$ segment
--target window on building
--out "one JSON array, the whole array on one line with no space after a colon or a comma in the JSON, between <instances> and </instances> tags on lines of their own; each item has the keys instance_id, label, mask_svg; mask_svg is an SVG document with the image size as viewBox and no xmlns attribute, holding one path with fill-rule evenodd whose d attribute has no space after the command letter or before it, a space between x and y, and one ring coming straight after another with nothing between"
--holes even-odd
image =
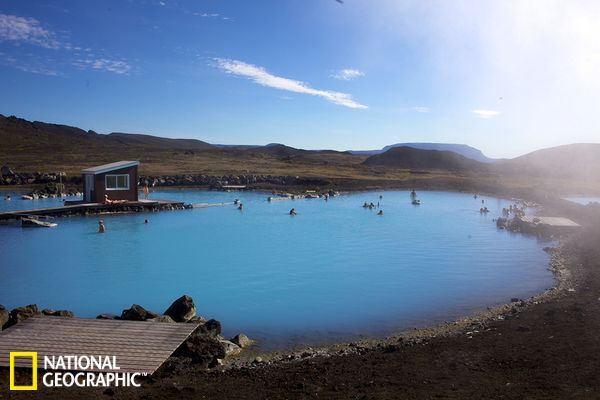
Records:
<instances>
[{"instance_id":1,"label":"window on building","mask_svg":"<svg viewBox=\"0 0 600 400\"><path fill-rule=\"evenodd\" d=\"M129 179L129 174L121 174L117 175L105 175L105 182L106 190L127 190L130 188Z\"/></svg>"}]
</instances>

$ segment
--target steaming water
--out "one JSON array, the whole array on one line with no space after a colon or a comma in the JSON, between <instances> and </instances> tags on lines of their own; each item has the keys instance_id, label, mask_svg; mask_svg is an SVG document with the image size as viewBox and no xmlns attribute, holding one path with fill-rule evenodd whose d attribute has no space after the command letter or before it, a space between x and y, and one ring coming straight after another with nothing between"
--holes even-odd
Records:
<instances>
[{"instance_id":1,"label":"steaming water","mask_svg":"<svg viewBox=\"0 0 600 400\"><path fill-rule=\"evenodd\" d=\"M403 329L458 317L516 297L526 298L553 285L553 276L547 269L549 259L538 240L497 229L492 220L509 201L485 197L485 205L492 211L487 215L480 215L481 200L464 193L420 192L421 206L412 206L408 192L358 193L325 200L318 199L266 202L267 193L231 193L183 190L152 193L152 197L194 203L231 201L238 196L245 205L242 213L233 206L166 212L105 216L106 234L97 233L98 216L57 218L58 228L22 228L16 224L0 224L0 303L9 308L36 302L40 307L72 310L79 316L92 317L105 312L119 313L133 303L161 312L176 298L185 293L195 298L199 314L222 321L225 334L245 333L261 340L268 347L339 340L364 335L384 335ZM12 202L0 200L2 209L59 206L60 200L22 201L14 193ZM364 201L380 203L385 215L361 207ZM287 215L293 206L299 215Z\"/></svg>"},{"instance_id":2,"label":"steaming water","mask_svg":"<svg viewBox=\"0 0 600 400\"><path fill-rule=\"evenodd\" d=\"M566 200L585 205L596 202L596 203L600 203L600 197L580 196L575 196L573 197L567 197Z\"/></svg>"}]
</instances>

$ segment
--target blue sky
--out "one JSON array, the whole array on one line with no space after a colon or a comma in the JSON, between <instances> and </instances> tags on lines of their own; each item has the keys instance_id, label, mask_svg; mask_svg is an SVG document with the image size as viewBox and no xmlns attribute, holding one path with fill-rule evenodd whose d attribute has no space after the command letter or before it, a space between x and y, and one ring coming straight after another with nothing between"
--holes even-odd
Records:
<instances>
[{"instance_id":1,"label":"blue sky","mask_svg":"<svg viewBox=\"0 0 600 400\"><path fill-rule=\"evenodd\" d=\"M398 142L436 141L471 144L493 157L512 157L538 148L576 142L600 142L600 5L599 1L507 0L472 1L332 0L249 1L245 0L47 1L0 1L0 113L35 120L68 124L105 133L116 131L202 139L212 143L259 144L278 142L301 148L371 149Z\"/></svg>"}]
</instances>

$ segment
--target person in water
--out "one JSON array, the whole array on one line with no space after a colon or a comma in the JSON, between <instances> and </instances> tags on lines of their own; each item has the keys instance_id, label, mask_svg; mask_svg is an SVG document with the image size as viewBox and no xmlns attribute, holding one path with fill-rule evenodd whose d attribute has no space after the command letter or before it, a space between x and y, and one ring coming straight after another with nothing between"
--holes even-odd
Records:
<instances>
[{"instance_id":1,"label":"person in water","mask_svg":"<svg viewBox=\"0 0 600 400\"><path fill-rule=\"evenodd\" d=\"M289 215L297 215L297 212L296 214L295 208L292 208L289 213Z\"/></svg>"},{"instance_id":2,"label":"person in water","mask_svg":"<svg viewBox=\"0 0 600 400\"><path fill-rule=\"evenodd\" d=\"M105 233L105 226L103 220L101 220L97 223L99 224L99 231L97 232L101 233Z\"/></svg>"},{"instance_id":3,"label":"person in water","mask_svg":"<svg viewBox=\"0 0 600 400\"><path fill-rule=\"evenodd\" d=\"M148 224L149 222L148 218L147 220L146 218L144 221L144 224Z\"/></svg>"},{"instance_id":4,"label":"person in water","mask_svg":"<svg viewBox=\"0 0 600 400\"><path fill-rule=\"evenodd\" d=\"M243 205L240 201L238 208L238 210L241 210L239 211L243 210Z\"/></svg>"},{"instance_id":5,"label":"person in water","mask_svg":"<svg viewBox=\"0 0 600 400\"><path fill-rule=\"evenodd\" d=\"M380 211L376 214L379 215L383 215L383 210L378 210Z\"/></svg>"}]
</instances>

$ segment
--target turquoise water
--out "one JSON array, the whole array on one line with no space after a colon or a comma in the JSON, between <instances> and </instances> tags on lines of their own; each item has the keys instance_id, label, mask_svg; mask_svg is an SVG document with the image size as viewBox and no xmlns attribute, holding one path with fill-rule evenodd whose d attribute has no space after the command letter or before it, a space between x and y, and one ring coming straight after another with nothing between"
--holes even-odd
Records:
<instances>
[{"instance_id":1,"label":"turquoise water","mask_svg":"<svg viewBox=\"0 0 600 400\"><path fill-rule=\"evenodd\" d=\"M345 339L363 335L384 335L403 329L455 318L516 297L525 298L554 285L553 275L547 270L549 258L542 249L546 245L533 238L498 230L492 220L509 201L485 197L485 205L492 211L487 215L480 215L481 200L467 194L440 192L420 192L421 206L413 206L406 191L349 194L326 201L319 199L267 202L268 194L255 192L235 193L184 190L153 193L151 197L197 203L217 203L240 198L245 208L240 212L233 206L151 213L104 216L106 234L97 233L98 216L58 218L56 229L21 228L18 224L0 224L0 303L10 308L31 303L44 307L72 309L77 315L93 317L100 313L117 313L135 303L160 312L184 292L194 297L200 315L221 320L226 335L243 331L269 347ZM60 205L60 199L22 201L14 194L11 202L0 200L2 209ZM384 216L360 206L366 201L380 203ZM292 206L299 212L295 217L287 214Z\"/></svg>"}]
</instances>

